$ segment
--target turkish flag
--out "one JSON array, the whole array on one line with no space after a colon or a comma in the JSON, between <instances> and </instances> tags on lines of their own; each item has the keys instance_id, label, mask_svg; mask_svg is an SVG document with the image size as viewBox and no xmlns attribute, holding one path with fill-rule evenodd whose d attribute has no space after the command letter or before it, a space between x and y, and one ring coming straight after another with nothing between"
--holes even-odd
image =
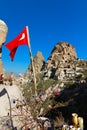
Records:
<instances>
[{"instance_id":1,"label":"turkish flag","mask_svg":"<svg viewBox=\"0 0 87 130\"><path fill-rule=\"evenodd\" d=\"M18 46L26 44L24 45L28 45L29 41L28 32L28 27L26 26L21 32L18 36L11 41L4 45L10 50L10 56L13 62L15 54L18 47Z\"/></svg>"}]
</instances>

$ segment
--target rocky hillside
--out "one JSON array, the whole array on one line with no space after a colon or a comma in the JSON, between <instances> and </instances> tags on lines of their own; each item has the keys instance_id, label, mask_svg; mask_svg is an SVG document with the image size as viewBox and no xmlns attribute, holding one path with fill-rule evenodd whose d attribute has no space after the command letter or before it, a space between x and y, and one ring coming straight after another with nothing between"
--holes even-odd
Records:
<instances>
[{"instance_id":1,"label":"rocky hillside","mask_svg":"<svg viewBox=\"0 0 87 130\"><path fill-rule=\"evenodd\" d=\"M41 105L39 101L39 105L43 106L44 112L43 111L42 116L44 115L56 121L54 123L55 125L55 129L62 129L61 127L65 124L72 125L72 121L71 117L72 113L78 113L79 116L83 117L84 121L84 130L87 130L87 106L86 104L87 100L87 61L79 59L77 56L75 49L72 45L66 42L59 42L53 49L46 63L45 64L44 58L37 57L37 55L34 57L34 62L36 75L37 83L38 94L39 94L44 91L44 96L40 96L41 101ZM26 77L29 78L32 72L30 68L31 65L30 64L26 74ZM29 87L30 86L32 86L31 81L30 82L25 88L26 91ZM26 93L28 99L28 94L30 93ZM41 57L43 57L42 54ZM35 62L36 59L37 62ZM62 115L62 116L59 115L63 114Z\"/></svg>"},{"instance_id":2,"label":"rocky hillside","mask_svg":"<svg viewBox=\"0 0 87 130\"><path fill-rule=\"evenodd\" d=\"M77 56L75 49L72 45L66 42L59 42L53 49L46 63L44 60L44 58L41 52L37 52L36 56L33 59L33 64L35 69L36 79L37 95L35 95L35 85L33 80L34 78L33 73L32 64L30 64L25 74L26 75L19 74L19 76L15 78L14 74L13 74L6 76L5 74L3 79L2 77L1 87L2 83L7 89L7 85L11 87L15 85L19 87L26 103L27 104L23 104L28 108L29 108L29 112L32 116L35 121L36 121L37 117L45 117L54 121L54 124L55 130L62 130L66 125L66 129L72 127L73 127L73 125L71 117L72 113L76 113L84 119L84 130L87 130L87 104L87 61L79 59ZM24 113L25 114L23 119L28 115ZM22 110L24 106L21 106L21 110ZM30 127L29 121L31 120L28 120L28 124ZM27 117L26 119L31 119ZM72 130L76 128L72 128L71 130ZM34 121L32 124L33 125Z\"/></svg>"},{"instance_id":3,"label":"rocky hillside","mask_svg":"<svg viewBox=\"0 0 87 130\"><path fill-rule=\"evenodd\" d=\"M37 52L36 56L33 58L33 65L35 69L35 73L36 75L41 72L42 67L44 64L44 58L41 52ZM27 77L32 80L33 78L33 73L32 64L30 64L27 71L26 70L25 77Z\"/></svg>"},{"instance_id":4,"label":"rocky hillside","mask_svg":"<svg viewBox=\"0 0 87 130\"><path fill-rule=\"evenodd\" d=\"M74 80L75 78L80 76L83 77L85 76L82 73L82 71L87 71L86 66L87 68L87 61L84 61L78 58L77 59L77 55L74 47L70 44L66 42L59 42L53 49L46 63L45 63L44 59L42 55L42 53L38 52L34 58L33 60L34 64L35 70L36 75L42 73L43 75L43 79L46 80L50 78L54 79L55 80L62 80L66 81L66 80L70 79ZM28 68L28 70L27 70L25 75L30 79L30 78L32 74L31 63ZM84 66L84 70L83 68Z\"/></svg>"}]
</instances>

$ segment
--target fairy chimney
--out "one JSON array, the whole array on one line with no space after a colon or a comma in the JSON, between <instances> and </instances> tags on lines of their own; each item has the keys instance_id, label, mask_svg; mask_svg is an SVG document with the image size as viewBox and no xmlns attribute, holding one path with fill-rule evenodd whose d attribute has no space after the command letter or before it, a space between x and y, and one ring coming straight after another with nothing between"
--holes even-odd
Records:
<instances>
[{"instance_id":1,"label":"fairy chimney","mask_svg":"<svg viewBox=\"0 0 87 130\"><path fill-rule=\"evenodd\" d=\"M8 33L8 28L5 22L1 20L0 21L0 70L1 72L3 68L2 61L2 44L6 41L7 31Z\"/></svg>"},{"instance_id":2,"label":"fairy chimney","mask_svg":"<svg viewBox=\"0 0 87 130\"><path fill-rule=\"evenodd\" d=\"M8 33L8 28L4 21L0 20L0 57L1 59L2 51L2 44L6 41L7 31Z\"/></svg>"}]
</instances>

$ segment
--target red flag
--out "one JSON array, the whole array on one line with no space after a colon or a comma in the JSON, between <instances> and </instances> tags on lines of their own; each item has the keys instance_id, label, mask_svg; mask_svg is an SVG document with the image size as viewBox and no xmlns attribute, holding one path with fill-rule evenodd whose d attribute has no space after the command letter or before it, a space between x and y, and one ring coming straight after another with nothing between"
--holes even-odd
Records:
<instances>
[{"instance_id":1,"label":"red flag","mask_svg":"<svg viewBox=\"0 0 87 130\"><path fill-rule=\"evenodd\" d=\"M13 62L15 54L18 47L18 46L26 44L24 45L28 45L29 41L28 34L28 27L26 26L21 32L18 36L8 43L4 45L10 50L10 56Z\"/></svg>"}]
</instances>

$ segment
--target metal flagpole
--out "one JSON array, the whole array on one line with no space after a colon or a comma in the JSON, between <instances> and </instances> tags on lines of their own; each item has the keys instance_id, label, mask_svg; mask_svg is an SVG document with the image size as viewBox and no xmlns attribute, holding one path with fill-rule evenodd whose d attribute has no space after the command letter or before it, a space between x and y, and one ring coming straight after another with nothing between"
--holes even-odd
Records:
<instances>
[{"instance_id":1,"label":"metal flagpole","mask_svg":"<svg viewBox=\"0 0 87 130\"><path fill-rule=\"evenodd\" d=\"M30 54L31 62L33 73L34 79L35 91L35 96L37 96L37 88L36 81L35 68L34 67L32 54L30 43L29 33L28 26L26 26L27 31L28 43L29 50Z\"/></svg>"}]
</instances>

